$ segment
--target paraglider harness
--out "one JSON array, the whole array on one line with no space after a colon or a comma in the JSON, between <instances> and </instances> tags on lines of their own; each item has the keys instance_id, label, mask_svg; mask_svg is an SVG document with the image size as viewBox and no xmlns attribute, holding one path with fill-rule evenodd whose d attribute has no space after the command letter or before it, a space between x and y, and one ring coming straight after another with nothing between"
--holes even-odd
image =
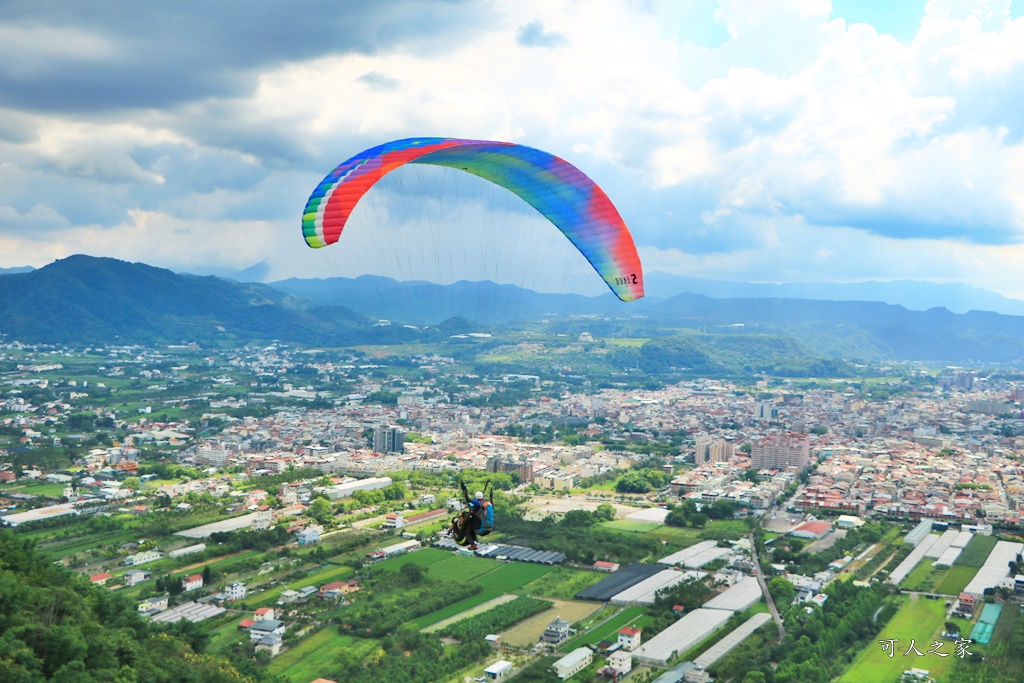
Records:
<instances>
[{"instance_id":1,"label":"paraglider harness","mask_svg":"<svg viewBox=\"0 0 1024 683\"><path fill-rule=\"evenodd\" d=\"M493 489L489 480L485 482L483 490L489 497L486 505L474 505L475 500L471 498L465 483L460 478L459 482L463 498L463 507L457 516L453 518L449 532L457 544L463 546L475 543L477 537L488 535L493 529L494 522L493 503Z\"/></svg>"}]
</instances>

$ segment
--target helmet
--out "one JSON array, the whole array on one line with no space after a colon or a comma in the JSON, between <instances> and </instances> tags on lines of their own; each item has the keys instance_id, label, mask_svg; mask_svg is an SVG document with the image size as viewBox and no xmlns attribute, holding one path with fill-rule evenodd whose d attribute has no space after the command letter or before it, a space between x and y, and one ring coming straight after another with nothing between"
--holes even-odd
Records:
<instances>
[{"instance_id":1,"label":"helmet","mask_svg":"<svg viewBox=\"0 0 1024 683\"><path fill-rule=\"evenodd\" d=\"M474 496L477 500L481 500L485 497L484 496L483 492L479 491L477 491Z\"/></svg>"}]
</instances>

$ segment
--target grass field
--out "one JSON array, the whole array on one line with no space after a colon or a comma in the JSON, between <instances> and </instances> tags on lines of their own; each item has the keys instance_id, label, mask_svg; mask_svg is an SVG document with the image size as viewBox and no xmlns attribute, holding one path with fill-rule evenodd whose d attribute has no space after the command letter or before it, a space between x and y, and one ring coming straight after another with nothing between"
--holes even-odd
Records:
<instances>
[{"instance_id":1,"label":"grass field","mask_svg":"<svg viewBox=\"0 0 1024 683\"><path fill-rule=\"evenodd\" d=\"M631 624L644 615L645 608L641 606L630 606L597 627L567 642L558 649L563 652L569 652L583 645L595 645L605 639L616 640L618 630Z\"/></svg>"},{"instance_id":2,"label":"grass field","mask_svg":"<svg viewBox=\"0 0 1024 683\"><path fill-rule=\"evenodd\" d=\"M414 552L404 554L378 563L374 566L387 571L398 572L402 566L411 562L424 568L436 563L453 557L452 553L434 548L424 548Z\"/></svg>"},{"instance_id":3,"label":"grass field","mask_svg":"<svg viewBox=\"0 0 1024 683\"><path fill-rule=\"evenodd\" d=\"M568 600L573 598L577 593L607 577L606 574L569 569L564 567L555 567L552 571L521 587L520 592L527 595Z\"/></svg>"},{"instance_id":4,"label":"grass field","mask_svg":"<svg viewBox=\"0 0 1024 683\"><path fill-rule=\"evenodd\" d=\"M281 654L268 665L269 674L282 676L294 683L308 683L329 673L332 660L344 649L353 649L357 654L365 655L378 647L377 640L355 638L338 632L336 626L327 626Z\"/></svg>"},{"instance_id":5,"label":"grass field","mask_svg":"<svg viewBox=\"0 0 1024 683\"><path fill-rule=\"evenodd\" d=\"M318 586L340 580L346 579L355 571L350 567L340 567L333 565L328 566L310 574L305 578L282 584L246 600L246 604L251 604L254 608L273 605L283 591L288 589L295 590L308 586Z\"/></svg>"},{"instance_id":6,"label":"grass field","mask_svg":"<svg viewBox=\"0 0 1024 683\"><path fill-rule=\"evenodd\" d=\"M411 622L411 625L417 628L423 628L437 623L501 596L503 594L497 591L485 590L477 594L419 618Z\"/></svg>"},{"instance_id":7,"label":"grass field","mask_svg":"<svg viewBox=\"0 0 1024 683\"><path fill-rule=\"evenodd\" d=\"M937 570L933 568L934 559L930 558L924 558L918 564L907 576L901 584L901 588L908 590L921 591L931 591L936 581L941 580L941 577L945 575L946 569L944 568Z\"/></svg>"},{"instance_id":8,"label":"grass field","mask_svg":"<svg viewBox=\"0 0 1024 683\"><path fill-rule=\"evenodd\" d=\"M951 641L943 641L943 646L937 651L951 654L947 657L928 653L932 643L939 639L945 620L945 601L922 599L908 600L877 637L870 642L839 679L837 683L892 683L897 680L903 671L915 667L929 670L931 676L940 682L942 677L953 665L953 647ZM883 649L878 641L897 639L892 656ZM911 639L923 656L913 654L905 655L910 649Z\"/></svg>"},{"instance_id":9,"label":"grass field","mask_svg":"<svg viewBox=\"0 0 1024 683\"><path fill-rule=\"evenodd\" d=\"M935 587L935 592L950 595L958 595L968 584L973 578L977 572L977 568L973 567L953 565L943 578Z\"/></svg>"},{"instance_id":10,"label":"grass field","mask_svg":"<svg viewBox=\"0 0 1024 683\"><path fill-rule=\"evenodd\" d=\"M650 532L662 526L655 522L636 521L625 519L620 519L602 523L601 527L622 531L644 533Z\"/></svg>"},{"instance_id":11,"label":"grass field","mask_svg":"<svg viewBox=\"0 0 1024 683\"><path fill-rule=\"evenodd\" d=\"M990 553L998 541L997 537L991 536L984 536L975 534L970 541L958 557L954 562L954 566L962 566L980 568L984 563Z\"/></svg>"},{"instance_id":12,"label":"grass field","mask_svg":"<svg viewBox=\"0 0 1024 683\"><path fill-rule=\"evenodd\" d=\"M491 563L498 565L493 570L476 577L473 581L482 586L486 590L490 590L502 592L512 592L552 571L554 568L550 566L539 565L516 562L507 564Z\"/></svg>"},{"instance_id":13,"label":"grass field","mask_svg":"<svg viewBox=\"0 0 1024 683\"><path fill-rule=\"evenodd\" d=\"M449 553L448 557L440 561L429 564L426 568L426 572L429 578L433 579L456 582L463 582L471 580L495 568L495 561L477 557L456 556Z\"/></svg>"},{"instance_id":14,"label":"grass field","mask_svg":"<svg viewBox=\"0 0 1024 683\"><path fill-rule=\"evenodd\" d=\"M675 527L665 525L651 531L647 535L657 539L666 541L670 544L683 548L693 545L703 540L729 539L734 540L744 537L748 531L747 524L742 520L712 520L702 529Z\"/></svg>"}]
</instances>

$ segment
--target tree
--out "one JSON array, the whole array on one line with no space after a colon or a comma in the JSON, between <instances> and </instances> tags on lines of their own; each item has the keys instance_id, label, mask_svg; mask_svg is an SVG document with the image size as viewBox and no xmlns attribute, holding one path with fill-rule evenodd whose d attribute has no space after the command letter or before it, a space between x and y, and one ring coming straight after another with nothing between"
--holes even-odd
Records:
<instances>
[{"instance_id":1,"label":"tree","mask_svg":"<svg viewBox=\"0 0 1024 683\"><path fill-rule=\"evenodd\" d=\"M307 515L321 524L325 523L332 517L332 505L325 497L317 497L311 502L307 511Z\"/></svg>"},{"instance_id":2,"label":"tree","mask_svg":"<svg viewBox=\"0 0 1024 683\"><path fill-rule=\"evenodd\" d=\"M401 566L400 573L407 582L414 584L419 583L422 579L422 567L414 562L407 562Z\"/></svg>"},{"instance_id":3,"label":"tree","mask_svg":"<svg viewBox=\"0 0 1024 683\"><path fill-rule=\"evenodd\" d=\"M704 528L708 521L708 515L701 513L696 513L688 517L688 521L691 526L695 528Z\"/></svg>"},{"instance_id":4,"label":"tree","mask_svg":"<svg viewBox=\"0 0 1024 683\"><path fill-rule=\"evenodd\" d=\"M404 483L400 482L394 482L383 489L383 495L385 500L399 501L404 499L406 497L408 490Z\"/></svg>"},{"instance_id":5,"label":"tree","mask_svg":"<svg viewBox=\"0 0 1024 683\"><path fill-rule=\"evenodd\" d=\"M574 527L585 527L590 526L596 523L594 516L589 512L585 510L571 510L565 513L562 522L565 526Z\"/></svg>"},{"instance_id":6,"label":"tree","mask_svg":"<svg viewBox=\"0 0 1024 683\"><path fill-rule=\"evenodd\" d=\"M609 503L601 503L596 509L592 515L597 519L603 521L611 521L615 519L616 511L614 506Z\"/></svg>"},{"instance_id":7,"label":"tree","mask_svg":"<svg viewBox=\"0 0 1024 683\"><path fill-rule=\"evenodd\" d=\"M139 477L132 476L125 479L122 483L122 487L136 491L141 488L141 481Z\"/></svg>"}]
</instances>

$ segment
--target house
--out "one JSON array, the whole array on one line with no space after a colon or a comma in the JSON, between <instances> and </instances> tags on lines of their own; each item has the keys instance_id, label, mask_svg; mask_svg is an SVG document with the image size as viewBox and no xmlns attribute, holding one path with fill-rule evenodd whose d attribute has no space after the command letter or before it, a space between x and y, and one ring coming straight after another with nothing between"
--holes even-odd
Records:
<instances>
[{"instance_id":1,"label":"house","mask_svg":"<svg viewBox=\"0 0 1024 683\"><path fill-rule=\"evenodd\" d=\"M632 651L641 645L641 629L627 626L622 628L618 632L618 643L624 651Z\"/></svg>"},{"instance_id":2,"label":"house","mask_svg":"<svg viewBox=\"0 0 1024 683\"><path fill-rule=\"evenodd\" d=\"M557 616L556 619L549 623L541 637L541 641L548 644L557 645L568 639L570 634L570 622L563 620Z\"/></svg>"},{"instance_id":3,"label":"house","mask_svg":"<svg viewBox=\"0 0 1024 683\"><path fill-rule=\"evenodd\" d=\"M298 590L298 599L302 600L306 599L315 594L319 590L313 586L307 586Z\"/></svg>"},{"instance_id":4,"label":"house","mask_svg":"<svg viewBox=\"0 0 1024 683\"><path fill-rule=\"evenodd\" d=\"M286 626L283 621L272 619L262 619L255 622L249 629L251 642L257 641L269 634L276 634L282 637L285 632Z\"/></svg>"},{"instance_id":5,"label":"house","mask_svg":"<svg viewBox=\"0 0 1024 683\"><path fill-rule=\"evenodd\" d=\"M596 571L600 571L612 573L618 571L620 567L618 563L609 562L605 561L596 561L591 567Z\"/></svg>"},{"instance_id":6,"label":"house","mask_svg":"<svg viewBox=\"0 0 1024 683\"><path fill-rule=\"evenodd\" d=\"M405 526L406 523L403 514L400 512L394 512L386 515L384 523L381 525L381 529L399 529Z\"/></svg>"},{"instance_id":7,"label":"house","mask_svg":"<svg viewBox=\"0 0 1024 683\"><path fill-rule=\"evenodd\" d=\"M128 586L134 586L149 579L151 575L150 572L142 570L133 569L126 572L124 576L124 583Z\"/></svg>"},{"instance_id":8,"label":"house","mask_svg":"<svg viewBox=\"0 0 1024 683\"><path fill-rule=\"evenodd\" d=\"M816 540L822 538L834 529L831 524L827 522L815 521L810 522L805 522L789 532L789 535L797 538L812 539Z\"/></svg>"},{"instance_id":9,"label":"house","mask_svg":"<svg viewBox=\"0 0 1024 683\"><path fill-rule=\"evenodd\" d=\"M588 648L584 647L580 647L555 662L553 667L558 678L565 680L588 666L593 661L593 652Z\"/></svg>"},{"instance_id":10,"label":"house","mask_svg":"<svg viewBox=\"0 0 1024 683\"><path fill-rule=\"evenodd\" d=\"M316 543L320 540L320 535L323 529L321 525L309 525L309 526L302 530L297 535L297 541L298 545L304 545Z\"/></svg>"},{"instance_id":11,"label":"house","mask_svg":"<svg viewBox=\"0 0 1024 683\"><path fill-rule=\"evenodd\" d=\"M229 601L233 601L245 599L247 595L246 583L235 582L224 590L225 600Z\"/></svg>"},{"instance_id":12,"label":"house","mask_svg":"<svg viewBox=\"0 0 1024 683\"><path fill-rule=\"evenodd\" d=\"M250 630L252 626L256 623L256 620L250 619L244 619L239 622L237 629L242 630L246 630L246 631Z\"/></svg>"},{"instance_id":13,"label":"house","mask_svg":"<svg viewBox=\"0 0 1024 683\"><path fill-rule=\"evenodd\" d=\"M204 584L203 575L201 574L195 574L182 579L182 586L183 592L188 592L202 588Z\"/></svg>"},{"instance_id":14,"label":"house","mask_svg":"<svg viewBox=\"0 0 1024 683\"><path fill-rule=\"evenodd\" d=\"M607 668L611 669L613 674L618 678L623 677L631 671L632 654L624 650L619 650L609 655L607 662Z\"/></svg>"},{"instance_id":15,"label":"house","mask_svg":"<svg viewBox=\"0 0 1024 683\"><path fill-rule=\"evenodd\" d=\"M318 594L321 598L328 599L338 599L348 594L359 590L360 588L357 581L351 580L347 582L337 581L321 586Z\"/></svg>"},{"instance_id":16,"label":"house","mask_svg":"<svg viewBox=\"0 0 1024 683\"><path fill-rule=\"evenodd\" d=\"M268 607L262 607L255 610L254 617L255 615L255 620L270 619L276 619L276 613L274 608Z\"/></svg>"},{"instance_id":17,"label":"house","mask_svg":"<svg viewBox=\"0 0 1024 683\"><path fill-rule=\"evenodd\" d=\"M972 618L977 605L974 595L969 593L961 593L958 599L953 612L953 616L960 616L966 618Z\"/></svg>"},{"instance_id":18,"label":"house","mask_svg":"<svg viewBox=\"0 0 1024 683\"><path fill-rule=\"evenodd\" d=\"M138 606L138 611L143 612L147 612L154 611L158 612L168 609L169 599L169 595L165 594L164 595L150 598L139 601Z\"/></svg>"},{"instance_id":19,"label":"house","mask_svg":"<svg viewBox=\"0 0 1024 683\"><path fill-rule=\"evenodd\" d=\"M290 589L284 591L281 593L277 604L285 604L293 602L297 600L299 596L298 592Z\"/></svg>"},{"instance_id":20,"label":"house","mask_svg":"<svg viewBox=\"0 0 1024 683\"><path fill-rule=\"evenodd\" d=\"M280 652L282 645L282 636L275 633L271 633L261 637L256 643L255 652L268 651L271 658L276 657Z\"/></svg>"},{"instance_id":21,"label":"house","mask_svg":"<svg viewBox=\"0 0 1024 683\"><path fill-rule=\"evenodd\" d=\"M485 669L484 673L486 681L494 681L503 680L509 675L514 665L510 662L505 660L499 660Z\"/></svg>"},{"instance_id":22,"label":"house","mask_svg":"<svg viewBox=\"0 0 1024 683\"><path fill-rule=\"evenodd\" d=\"M163 554L158 551L152 550L150 551L146 551L125 557L122 561L123 566L136 566L161 559Z\"/></svg>"},{"instance_id":23,"label":"house","mask_svg":"<svg viewBox=\"0 0 1024 683\"><path fill-rule=\"evenodd\" d=\"M105 585L106 583L112 576L110 573L104 572L89 577L90 582L96 585Z\"/></svg>"},{"instance_id":24,"label":"house","mask_svg":"<svg viewBox=\"0 0 1024 683\"><path fill-rule=\"evenodd\" d=\"M501 636L496 634L490 634L485 637L485 641L493 648L497 649L501 647Z\"/></svg>"}]
</instances>

